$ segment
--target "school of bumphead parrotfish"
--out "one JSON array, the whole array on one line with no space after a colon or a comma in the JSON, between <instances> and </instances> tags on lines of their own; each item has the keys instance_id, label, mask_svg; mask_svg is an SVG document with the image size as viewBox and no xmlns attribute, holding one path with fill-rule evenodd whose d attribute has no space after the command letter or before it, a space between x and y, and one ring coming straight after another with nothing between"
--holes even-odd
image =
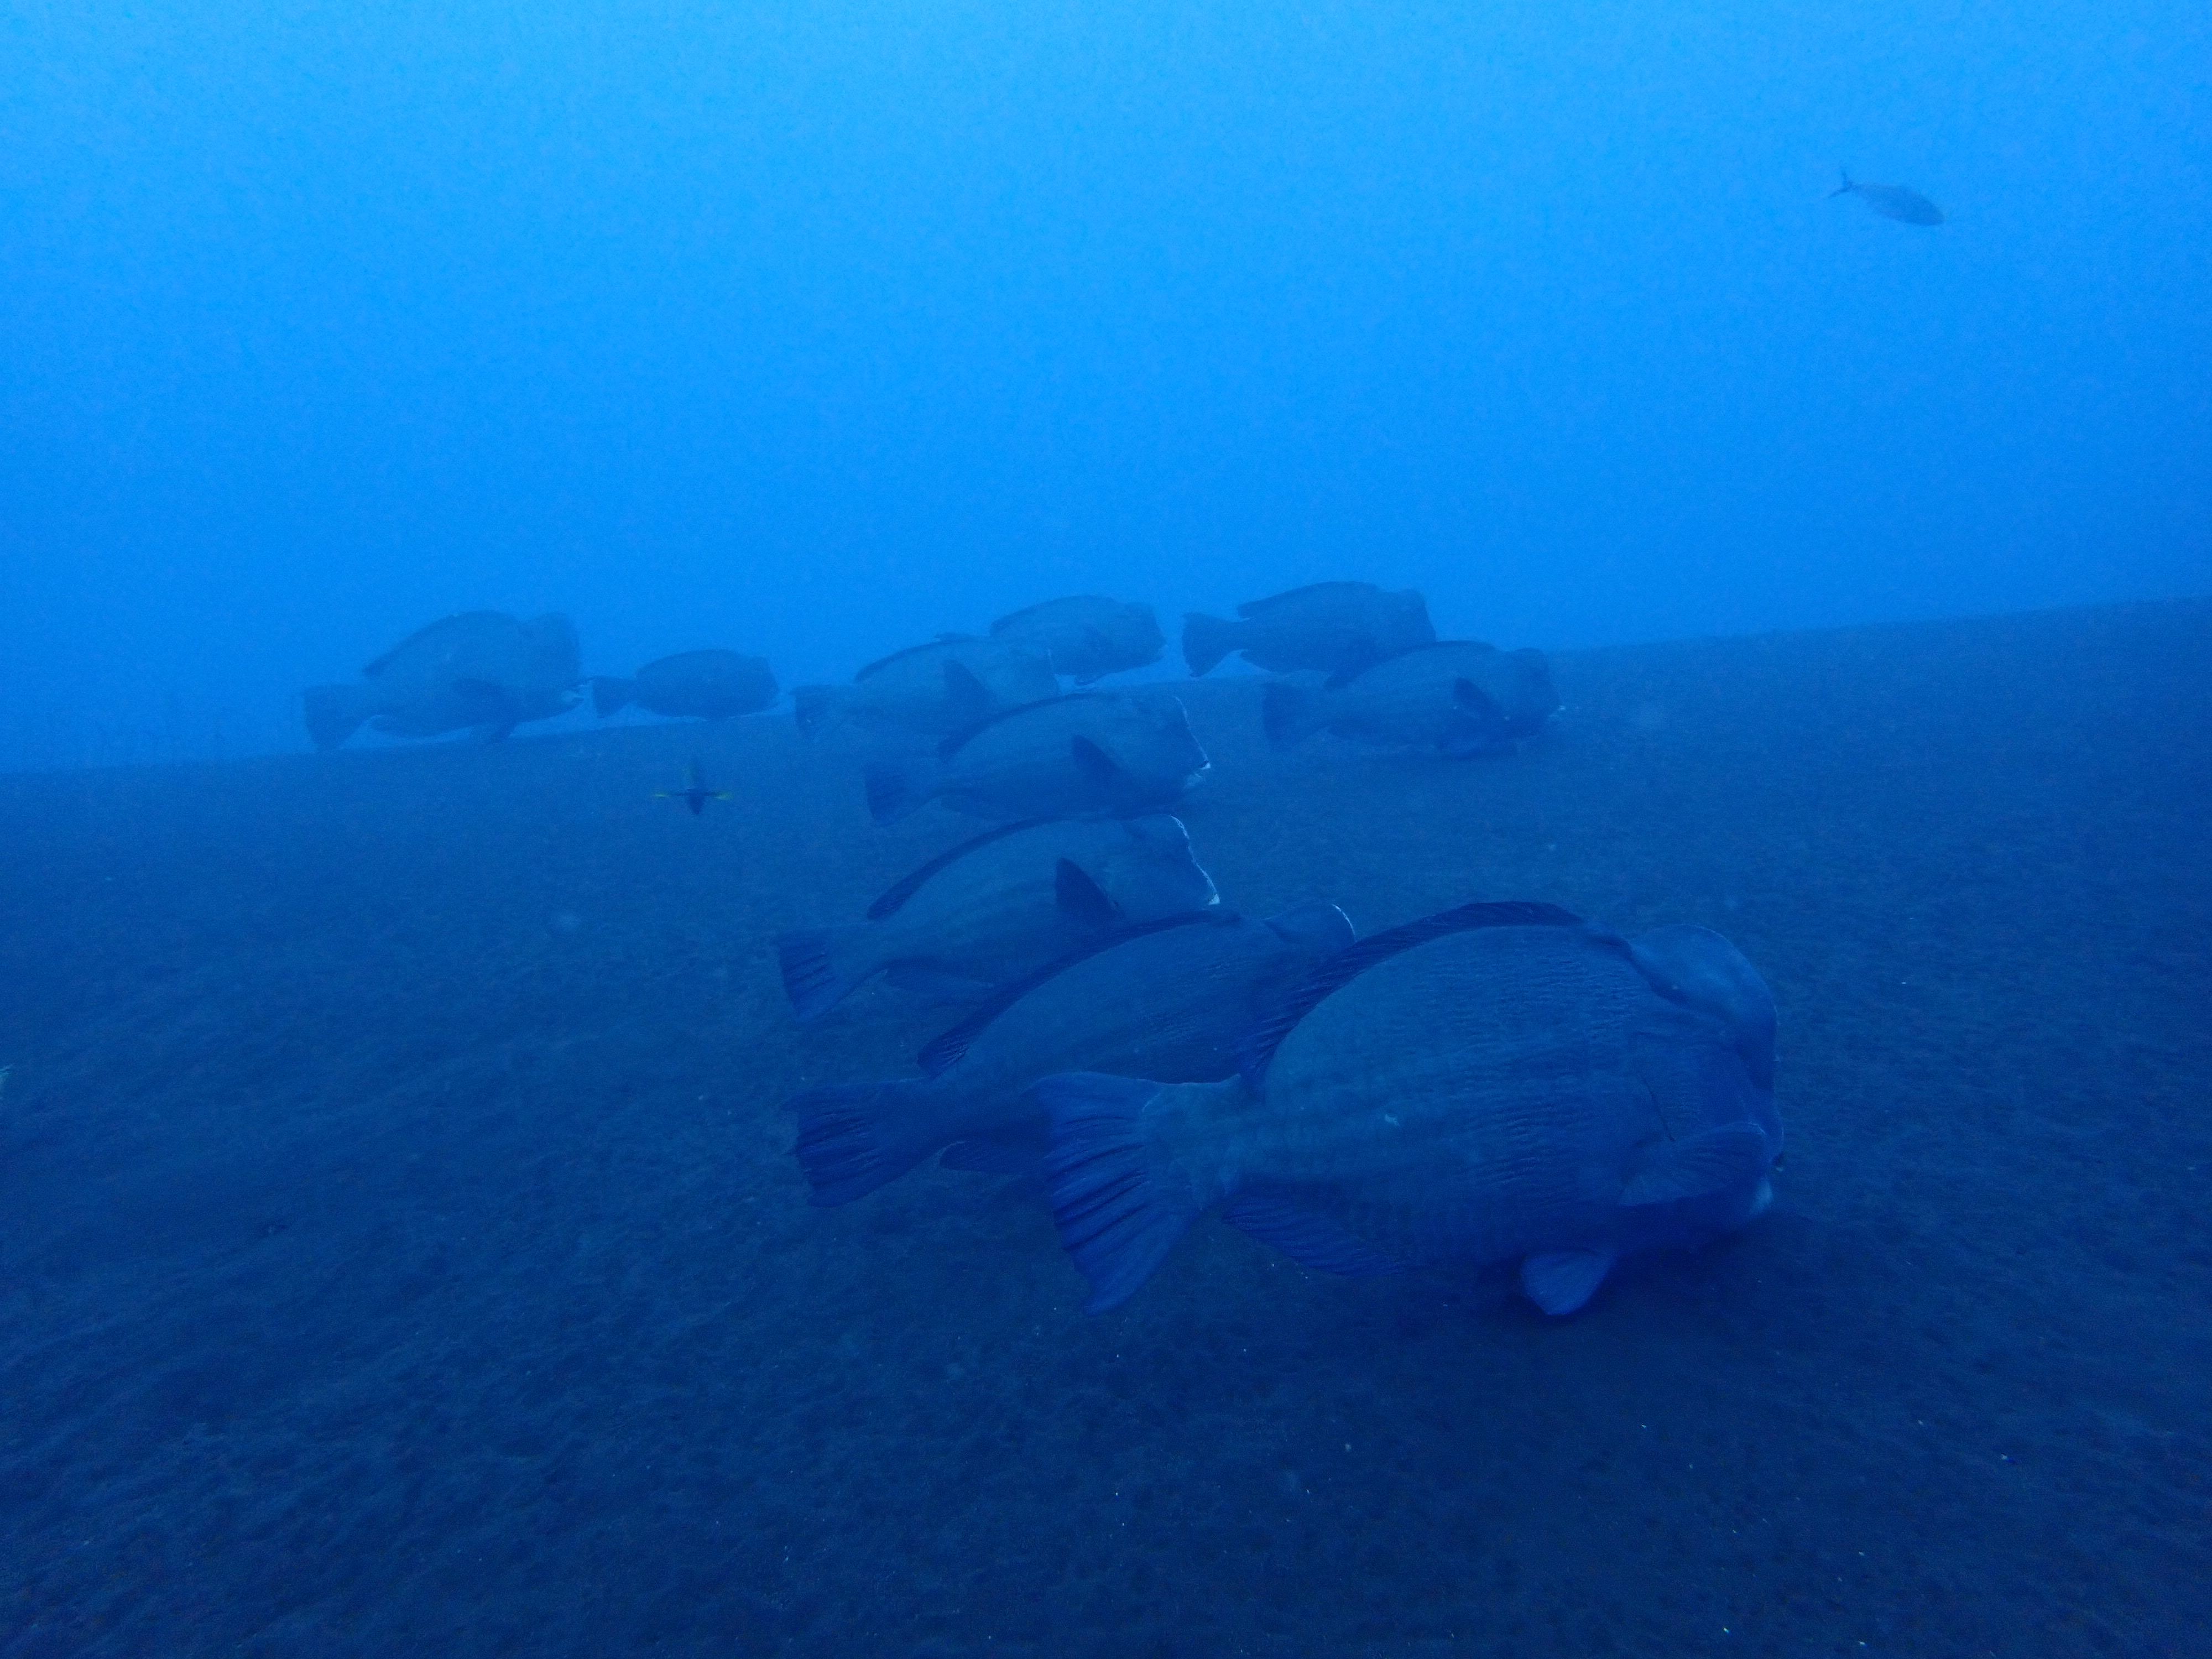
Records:
<instances>
[{"instance_id":1,"label":"school of bumphead parrotfish","mask_svg":"<svg viewBox=\"0 0 2212 1659\"><path fill-rule=\"evenodd\" d=\"M862 766L866 810L884 824L935 806L986 823L852 916L781 935L776 956L794 1017L812 1021L872 981L952 1006L959 1017L916 1054L913 1075L817 1087L792 1099L798 1161L817 1206L852 1203L934 1157L944 1167L1038 1179L1096 1312L1133 1295L1195 1218L1209 1212L1310 1268L1353 1276L1431 1267L1516 1267L1528 1297L1553 1316L1581 1309L1624 1255L1709 1242L1763 1212L1784 1138L1774 1102L1775 1005L1756 969L1721 934L1681 924L1628 938L1545 902L1474 902L1359 939L1336 894L1260 918L1226 904L1173 807L1211 767L1179 699L1160 686L1091 690L1097 679L1155 662L1166 645L1151 606L1079 595L1016 611L981 635L948 635L868 665L846 685L795 688L794 719L810 738L849 725L888 746ZM1234 654L1274 675L1261 692L1266 738L1281 748L1326 733L1360 743L1508 761L1559 706L1542 653L1437 637L1422 594L1338 580L1243 604L1235 619L1187 616L1182 649L1194 677ZM336 747L362 724L408 737L474 728L489 739L574 707L581 673L568 622L475 612L429 625L363 670L362 684L307 692L307 724L319 747ZM595 707L714 719L768 708L779 688L762 659L701 649L590 681ZM686 805L722 798L694 772Z\"/></svg>"}]
</instances>

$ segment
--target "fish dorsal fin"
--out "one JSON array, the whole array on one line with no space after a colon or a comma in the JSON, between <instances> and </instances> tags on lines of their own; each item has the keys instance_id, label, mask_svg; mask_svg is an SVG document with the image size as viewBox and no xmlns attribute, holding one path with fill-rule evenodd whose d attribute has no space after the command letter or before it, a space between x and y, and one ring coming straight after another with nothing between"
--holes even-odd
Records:
<instances>
[{"instance_id":1,"label":"fish dorsal fin","mask_svg":"<svg viewBox=\"0 0 2212 1659\"><path fill-rule=\"evenodd\" d=\"M1525 1259L1520 1272L1524 1291L1542 1311L1555 1317L1577 1312L1595 1293L1617 1257L1610 1249L1584 1249L1535 1255Z\"/></svg>"},{"instance_id":2,"label":"fish dorsal fin","mask_svg":"<svg viewBox=\"0 0 2212 1659\"><path fill-rule=\"evenodd\" d=\"M1208 911L1187 914L1129 926L1091 939L1028 975L999 987L991 996L961 1021L927 1043L917 1055L917 1062L927 1075L935 1078L959 1060L976 1037L1005 1012L1042 984L1079 963L1131 940L1153 933L1193 925L1231 925L1239 919L1234 915Z\"/></svg>"},{"instance_id":3,"label":"fish dorsal fin","mask_svg":"<svg viewBox=\"0 0 2212 1659\"><path fill-rule=\"evenodd\" d=\"M1316 967L1268 1016L1249 1031L1238 1044L1239 1070L1249 1087L1257 1091L1273 1054L1289 1031L1324 999L1375 965L1407 950L1457 933L1490 927L1583 927L1583 919L1552 904L1534 902L1476 902L1441 912L1369 937L1336 953Z\"/></svg>"},{"instance_id":4,"label":"fish dorsal fin","mask_svg":"<svg viewBox=\"0 0 2212 1659\"><path fill-rule=\"evenodd\" d=\"M866 680L889 665L922 653L940 652L948 644L972 642L972 636L941 634L933 640L891 653L862 666L853 675L855 683Z\"/></svg>"},{"instance_id":5,"label":"fish dorsal fin","mask_svg":"<svg viewBox=\"0 0 2212 1659\"><path fill-rule=\"evenodd\" d=\"M1055 897L1058 908L1069 918L1091 927L1110 927L1122 920L1122 910L1084 868L1064 856L1058 860L1055 869Z\"/></svg>"},{"instance_id":6,"label":"fish dorsal fin","mask_svg":"<svg viewBox=\"0 0 2212 1659\"><path fill-rule=\"evenodd\" d=\"M1372 583L1336 580L1310 584L1262 599L1242 603L1236 609L1241 617L1250 618L1265 614L1268 611L1319 594L1336 592L1373 594L1382 591Z\"/></svg>"},{"instance_id":7,"label":"fish dorsal fin","mask_svg":"<svg viewBox=\"0 0 2212 1659\"><path fill-rule=\"evenodd\" d=\"M999 708L982 720L945 738L938 750L939 760L949 760L963 747L983 732L1040 708L1077 700L1104 700L1115 695L1112 693L1077 691L1037 699L1031 702Z\"/></svg>"},{"instance_id":8,"label":"fish dorsal fin","mask_svg":"<svg viewBox=\"0 0 2212 1659\"><path fill-rule=\"evenodd\" d=\"M1221 1218L1255 1238L1272 1245L1310 1269L1348 1276L1373 1276L1404 1272L1406 1264L1369 1244L1292 1194L1261 1190L1242 1193L1221 1210Z\"/></svg>"},{"instance_id":9,"label":"fish dorsal fin","mask_svg":"<svg viewBox=\"0 0 2212 1659\"><path fill-rule=\"evenodd\" d=\"M1071 757L1077 769L1093 783L1102 787L1109 787L1122 775L1122 768L1093 739L1079 734L1070 738Z\"/></svg>"},{"instance_id":10,"label":"fish dorsal fin","mask_svg":"<svg viewBox=\"0 0 2212 1659\"><path fill-rule=\"evenodd\" d=\"M1770 1154L1766 1135L1757 1125L1747 1121L1722 1126L1655 1147L1625 1185L1620 1202L1626 1208L1708 1196L1754 1179L1764 1170Z\"/></svg>"},{"instance_id":11,"label":"fish dorsal fin","mask_svg":"<svg viewBox=\"0 0 2212 1659\"><path fill-rule=\"evenodd\" d=\"M995 636L1025 620L1058 607L1085 602L1112 603L1103 595L1076 595L1042 601L1018 609L1001 617L991 624L991 634Z\"/></svg>"},{"instance_id":12,"label":"fish dorsal fin","mask_svg":"<svg viewBox=\"0 0 2212 1659\"><path fill-rule=\"evenodd\" d=\"M1050 821L1043 817L1033 817L998 826L965 841L915 869L886 890L870 904L865 915L871 921L879 921L900 909L927 883L951 865L989 844Z\"/></svg>"},{"instance_id":13,"label":"fish dorsal fin","mask_svg":"<svg viewBox=\"0 0 2212 1659\"><path fill-rule=\"evenodd\" d=\"M514 619L505 613L491 611L469 611L454 613L423 625L364 666L360 672L365 677L374 678L381 674L396 659L426 638L464 623L490 621L510 623Z\"/></svg>"}]
</instances>

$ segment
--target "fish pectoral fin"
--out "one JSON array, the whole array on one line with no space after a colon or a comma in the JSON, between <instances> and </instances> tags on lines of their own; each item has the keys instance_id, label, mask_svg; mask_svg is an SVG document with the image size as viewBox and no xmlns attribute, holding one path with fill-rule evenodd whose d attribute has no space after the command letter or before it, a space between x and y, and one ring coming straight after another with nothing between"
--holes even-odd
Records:
<instances>
[{"instance_id":1,"label":"fish pectoral fin","mask_svg":"<svg viewBox=\"0 0 2212 1659\"><path fill-rule=\"evenodd\" d=\"M999 699L973 671L957 661L947 660L943 666L943 677L947 702L957 727L963 728L981 724L989 720L999 709Z\"/></svg>"},{"instance_id":2,"label":"fish pectoral fin","mask_svg":"<svg viewBox=\"0 0 2212 1659\"><path fill-rule=\"evenodd\" d=\"M1121 908L1080 866L1063 857L1056 863L1054 884L1057 906L1063 915L1088 927L1103 927L1115 925L1123 919Z\"/></svg>"},{"instance_id":3,"label":"fish pectoral fin","mask_svg":"<svg viewBox=\"0 0 2212 1659\"><path fill-rule=\"evenodd\" d=\"M1452 690L1453 702L1456 707L1470 714L1484 719L1496 719L1498 711L1495 702L1485 690L1472 681L1462 677L1455 679Z\"/></svg>"},{"instance_id":4,"label":"fish pectoral fin","mask_svg":"<svg viewBox=\"0 0 2212 1659\"><path fill-rule=\"evenodd\" d=\"M1063 1245L1091 1288L1085 1310L1102 1313L1124 1302L1149 1278L1200 1212L1183 1181L1163 1186L1160 1168L1141 1131L1141 1115L1164 1086L1152 1081L1079 1073L1048 1077L1032 1085L1030 1095L1051 1116L1051 1143L1045 1166L1049 1198Z\"/></svg>"},{"instance_id":5,"label":"fish pectoral fin","mask_svg":"<svg viewBox=\"0 0 2212 1659\"><path fill-rule=\"evenodd\" d=\"M1573 1313L1583 1306L1598 1290L1616 1259L1616 1252L1607 1249L1586 1249L1530 1255L1522 1264L1521 1279L1525 1293L1547 1315L1559 1316Z\"/></svg>"},{"instance_id":6,"label":"fish pectoral fin","mask_svg":"<svg viewBox=\"0 0 2212 1659\"><path fill-rule=\"evenodd\" d=\"M1726 1125L1655 1147L1622 1190L1620 1205L1632 1207L1707 1196L1756 1178L1769 1159L1767 1136L1755 1123L1746 1122Z\"/></svg>"},{"instance_id":7,"label":"fish pectoral fin","mask_svg":"<svg viewBox=\"0 0 2212 1659\"><path fill-rule=\"evenodd\" d=\"M1347 1276L1375 1276L1403 1272L1406 1264L1357 1237L1340 1224L1318 1212L1313 1205L1291 1195L1255 1190L1240 1194L1221 1211L1222 1218L1257 1240L1270 1244L1309 1269Z\"/></svg>"},{"instance_id":8,"label":"fish pectoral fin","mask_svg":"<svg viewBox=\"0 0 2212 1659\"><path fill-rule=\"evenodd\" d=\"M1110 787L1121 777L1121 769L1113 757L1095 742L1086 737L1077 735L1070 738L1070 754L1074 765L1091 783L1103 787Z\"/></svg>"}]
</instances>

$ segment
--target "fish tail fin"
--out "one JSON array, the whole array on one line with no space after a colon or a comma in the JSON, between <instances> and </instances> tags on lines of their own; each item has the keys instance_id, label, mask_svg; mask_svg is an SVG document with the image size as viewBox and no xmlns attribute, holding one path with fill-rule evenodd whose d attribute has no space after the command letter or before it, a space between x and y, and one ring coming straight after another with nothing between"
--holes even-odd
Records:
<instances>
[{"instance_id":1,"label":"fish tail fin","mask_svg":"<svg viewBox=\"0 0 2212 1659\"><path fill-rule=\"evenodd\" d=\"M1182 650L1192 676L1201 678L1240 645L1240 624L1200 613L1185 613Z\"/></svg>"},{"instance_id":2,"label":"fish tail fin","mask_svg":"<svg viewBox=\"0 0 2212 1659\"><path fill-rule=\"evenodd\" d=\"M309 687L302 694L303 715L307 732L318 750L326 751L342 745L374 711L367 688L343 684Z\"/></svg>"},{"instance_id":3,"label":"fish tail fin","mask_svg":"<svg viewBox=\"0 0 2212 1659\"><path fill-rule=\"evenodd\" d=\"M613 677L595 677L591 680L592 694L595 713L601 718L607 717L634 701L635 696L635 681L629 679Z\"/></svg>"},{"instance_id":4,"label":"fish tail fin","mask_svg":"<svg viewBox=\"0 0 2212 1659\"><path fill-rule=\"evenodd\" d=\"M799 1118L795 1152L811 1189L810 1202L826 1208L856 1200L907 1172L943 1143L914 1133L927 1109L929 1085L912 1080L890 1080L818 1088L793 1097L787 1104Z\"/></svg>"},{"instance_id":5,"label":"fish tail fin","mask_svg":"<svg viewBox=\"0 0 2212 1659\"><path fill-rule=\"evenodd\" d=\"M1838 188L1828 193L1830 198L1850 192L1857 188L1846 170L1839 167L1841 182Z\"/></svg>"},{"instance_id":6,"label":"fish tail fin","mask_svg":"<svg viewBox=\"0 0 2212 1659\"><path fill-rule=\"evenodd\" d=\"M1266 737L1272 746L1281 749L1294 746L1327 724L1328 701L1325 689L1278 680L1269 682L1263 691L1262 718Z\"/></svg>"},{"instance_id":7,"label":"fish tail fin","mask_svg":"<svg viewBox=\"0 0 2212 1659\"><path fill-rule=\"evenodd\" d=\"M1193 1201L1195 1194L1189 1182L1162 1179L1173 1167L1144 1132L1145 1109L1171 1085L1097 1073L1069 1073L1044 1078L1030 1091L1051 1116L1050 1147L1045 1165L1048 1194L1063 1246L1091 1288L1085 1311L1096 1314L1121 1304L1146 1282L1204 1206Z\"/></svg>"},{"instance_id":8,"label":"fish tail fin","mask_svg":"<svg viewBox=\"0 0 2212 1659\"><path fill-rule=\"evenodd\" d=\"M886 824L899 821L920 809L932 796L927 763L919 759L872 761L862 769L867 806L874 823Z\"/></svg>"},{"instance_id":9,"label":"fish tail fin","mask_svg":"<svg viewBox=\"0 0 2212 1659\"><path fill-rule=\"evenodd\" d=\"M851 960L853 948L868 931L864 926L847 926L789 932L778 936L776 946L782 982L797 1018L803 1022L817 1018L850 994L876 972L877 963Z\"/></svg>"},{"instance_id":10,"label":"fish tail fin","mask_svg":"<svg viewBox=\"0 0 2212 1659\"><path fill-rule=\"evenodd\" d=\"M794 720L801 734L811 738L840 723L844 714L842 688L822 685L802 685L793 688Z\"/></svg>"}]
</instances>

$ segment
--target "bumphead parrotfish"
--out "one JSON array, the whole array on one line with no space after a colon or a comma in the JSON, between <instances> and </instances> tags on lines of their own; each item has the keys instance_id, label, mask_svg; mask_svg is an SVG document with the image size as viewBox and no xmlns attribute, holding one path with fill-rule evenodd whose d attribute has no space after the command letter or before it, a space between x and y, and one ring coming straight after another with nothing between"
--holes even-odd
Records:
<instances>
[{"instance_id":1,"label":"bumphead parrotfish","mask_svg":"<svg viewBox=\"0 0 2212 1659\"><path fill-rule=\"evenodd\" d=\"M1193 854L1185 826L1170 816L1132 818L1017 822L979 835L918 868L878 898L863 922L787 933L777 942L786 993L800 1019L817 1018L879 973L900 987L978 1001L997 987L1026 976L1090 940L1134 924L1206 910L1219 903L1213 883Z\"/></svg>"},{"instance_id":2,"label":"bumphead parrotfish","mask_svg":"<svg viewBox=\"0 0 2212 1659\"><path fill-rule=\"evenodd\" d=\"M1240 605L1236 622L1194 612L1186 615L1182 648L1192 675L1203 676L1231 652L1241 652L1252 665L1273 672L1316 671L1332 674L1354 671L1380 659L1436 639L1423 596L1417 591L1388 592L1364 581L1333 581L1316 584Z\"/></svg>"},{"instance_id":3,"label":"bumphead parrotfish","mask_svg":"<svg viewBox=\"0 0 2212 1659\"><path fill-rule=\"evenodd\" d=\"M1190 1079L1218 1075L1235 1064L1235 1040L1319 963L1353 941L1351 924L1335 906L1314 903L1260 921L1219 911L1137 926L1093 942L1013 986L933 1041L918 1056L925 1077L812 1090L789 1103L799 1120L796 1150L818 1206L842 1204L864 1195L944 1148L947 1166L1011 1173L1034 1172L1046 1148L1044 1114L1027 1092L1037 1077L1077 1066L1114 1066Z\"/></svg>"},{"instance_id":4,"label":"bumphead parrotfish","mask_svg":"<svg viewBox=\"0 0 2212 1659\"><path fill-rule=\"evenodd\" d=\"M890 654L860 669L850 685L794 687L794 715L800 732L811 737L847 721L872 730L897 730L941 737L964 730L1002 709L1056 696L1061 688L1045 654L999 640L949 635Z\"/></svg>"},{"instance_id":5,"label":"bumphead parrotfish","mask_svg":"<svg viewBox=\"0 0 2212 1659\"><path fill-rule=\"evenodd\" d=\"M1263 722L1271 744L1288 747L1322 730L1376 744L1432 746L1452 757L1501 753L1541 728L1559 705L1544 656L1533 649L1508 652L1476 641L1441 641L1417 647L1316 686L1276 680L1263 693Z\"/></svg>"},{"instance_id":6,"label":"bumphead parrotfish","mask_svg":"<svg viewBox=\"0 0 2212 1659\"><path fill-rule=\"evenodd\" d=\"M935 755L873 761L863 768L867 804L876 823L895 823L933 799L958 812L998 819L1148 812L1173 805L1210 765L1179 700L1166 695L1091 691L1059 696L1006 711L942 743Z\"/></svg>"},{"instance_id":7,"label":"bumphead parrotfish","mask_svg":"<svg viewBox=\"0 0 2212 1659\"><path fill-rule=\"evenodd\" d=\"M1194 1218L1209 1210L1314 1269L1360 1275L1420 1266L1519 1262L1523 1289L1548 1314L1582 1307L1623 1254L1704 1242L1741 1226L1771 1202L1770 1171L1783 1146L1773 1097L1774 1012L1765 985L1729 941L1701 927L1665 927L1632 941L1546 904L1472 904L1374 936L1331 958L1243 1040L1237 1076L1182 1085L1096 1074L1043 1079L1032 1088L1053 1119L1048 1179L1061 1239L1090 1284L1092 1311L1115 1306L1141 1285Z\"/></svg>"},{"instance_id":8,"label":"bumphead parrotfish","mask_svg":"<svg viewBox=\"0 0 2212 1659\"><path fill-rule=\"evenodd\" d=\"M1107 673L1146 665L1159 658L1165 642L1152 605L1139 603L1127 603L1103 596L1084 595L1045 601L1000 617L990 626L992 638L1048 655L1054 672L1087 685Z\"/></svg>"},{"instance_id":9,"label":"bumphead parrotfish","mask_svg":"<svg viewBox=\"0 0 2212 1659\"><path fill-rule=\"evenodd\" d=\"M394 736L426 737L473 727L489 741L503 738L520 722L555 717L575 705L574 688L580 679L580 656L575 629L566 617L553 613L526 621L492 611L452 615L421 629L363 668L362 684L310 687L302 695L305 722L319 750L338 747L365 722Z\"/></svg>"},{"instance_id":10,"label":"bumphead parrotfish","mask_svg":"<svg viewBox=\"0 0 2212 1659\"><path fill-rule=\"evenodd\" d=\"M669 716L719 719L757 712L773 704L779 692L775 675L766 659L722 649L702 649L668 656L647 664L629 678L597 677L591 681L595 712L603 718L633 702L653 713Z\"/></svg>"}]
</instances>

